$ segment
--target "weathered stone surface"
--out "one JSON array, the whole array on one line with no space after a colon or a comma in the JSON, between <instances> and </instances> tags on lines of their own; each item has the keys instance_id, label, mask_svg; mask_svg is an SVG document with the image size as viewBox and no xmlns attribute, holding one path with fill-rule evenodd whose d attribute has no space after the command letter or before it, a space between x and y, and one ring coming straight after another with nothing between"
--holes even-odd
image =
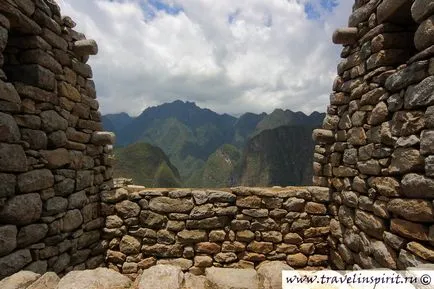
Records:
<instances>
[{"instance_id":1,"label":"weathered stone surface","mask_svg":"<svg viewBox=\"0 0 434 289\"><path fill-rule=\"evenodd\" d=\"M17 236L17 239L18 247L25 247L31 244L37 243L37 242L41 240L47 235L48 231L48 225L44 224L31 224L21 228Z\"/></svg>"},{"instance_id":2,"label":"weathered stone surface","mask_svg":"<svg viewBox=\"0 0 434 289\"><path fill-rule=\"evenodd\" d=\"M385 229L385 225L384 220L373 215L367 212L360 210L356 210L355 219L355 224L362 230L367 234L371 236L378 238L376 239L381 239L384 231Z\"/></svg>"},{"instance_id":3,"label":"weathered stone surface","mask_svg":"<svg viewBox=\"0 0 434 289\"><path fill-rule=\"evenodd\" d=\"M47 132L51 132L59 130L61 130L65 131L68 126L68 123L66 119L59 115L56 111L52 110L46 110L48 111L44 111L40 114L42 123L42 128Z\"/></svg>"},{"instance_id":4,"label":"weathered stone surface","mask_svg":"<svg viewBox=\"0 0 434 289\"><path fill-rule=\"evenodd\" d=\"M434 3L430 0L415 0L411 8L411 13L413 18L416 22L420 23L434 13Z\"/></svg>"},{"instance_id":5,"label":"weathered stone surface","mask_svg":"<svg viewBox=\"0 0 434 289\"><path fill-rule=\"evenodd\" d=\"M404 195L410 198L430 198L434 199L434 179L429 178L421 175L411 173L404 176L401 183L402 183L401 190Z\"/></svg>"},{"instance_id":6,"label":"weathered stone surface","mask_svg":"<svg viewBox=\"0 0 434 289\"><path fill-rule=\"evenodd\" d=\"M428 240L428 234L429 236L428 228L425 226L421 224L411 222L400 219L392 219L391 222L390 228L391 232L406 238L419 240L424 241Z\"/></svg>"},{"instance_id":7,"label":"weathered stone surface","mask_svg":"<svg viewBox=\"0 0 434 289\"><path fill-rule=\"evenodd\" d=\"M402 268L416 267L425 263L423 259L422 259L403 249L401 249L399 253L399 255L398 260L401 265Z\"/></svg>"},{"instance_id":8,"label":"weathered stone surface","mask_svg":"<svg viewBox=\"0 0 434 289\"><path fill-rule=\"evenodd\" d=\"M397 257L394 251L386 246L383 242L379 241L375 241L371 242L371 247L373 254L374 257L377 262L386 268L394 269L398 268L397 267L396 261Z\"/></svg>"},{"instance_id":9,"label":"weathered stone surface","mask_svg":"<svg viewBox=\"0 0 434 289\"><path fill-rule=\"evenodd\" d=\"M284 262L276 261L266 263L262 263L257 269L257 273L259 278L259 288L268 289L274 289L281 288L282 284L282 270L291 270L293 269Z\"/></svg>"},{"instance_id":10,"label":"weathered stone surface","mask_svg":"<svg viewBox=\"0 0 434 289\"><path fill-rule=\"evenodd\" d=\"M15 194L16 178L16 176L12 174L4 174L0 173L0 198L7 197Z\"/></svg>"},{"instance_id":11,"label":"weathered stone surface","mask_svg":"<svg viewBox=\"0 0 434 289\"><path fill-rule=\"evenodd\" d=\"M417 111L399 111L395 113L391 122L391 131L393 135L400 136L407 136L418 133L424 126L424 116L423 112Z\"/></svg>"},{"instance_id":12,"label":"weathered stone surface","mask_svg":"<svg viewBox=\"0 0 434 289\"><path fill-rule=\"evenodd\" d=\"M379 1L377 0L371 0L364 5L354 11L350 17L348 23L350 27L357 27L358 24L368 19L369 17L375 10Z\"/></svg>"},{"instance_id":13,"label":"weathered stone surface","mask_svg":"<svg viewBox=\"0 0 434 289\"><path fill-rule=\"evenodd\" d=\"M30 250L26 249L22 249L24 250L19 250L1 258L0 259L0 277L1 279L5 277L9 276L23 268L25 265L29 264L32 260Z\"/></svg>"},{"instance_id":14,"label":"weathered stone surface","mask_svg":"<svg viewBox=\"0 0 434 289\"><path fill-rule=\"evenodd\" d=\"M391 212L396 215L404 218L411 221L420 222L430 222L434 221L434 212L433 208L432 203L424 200L412 199L392 199L387 205L387 209Z\"/></svg>"},{"instance_id":15,"label":"weathered stone surface","mask_svg":"<svg viewBox=\"0 0 434 289\"><path fill-rule=\"evenodd\" d=\"M213 205L211 204L206 204L204 205L196 206L192 209L190 213L190 217L193 219L202 219L211 217L215 215L215 211L213 209Z\"/></svg>"},{"instance_id":16,"label":"weathered stone surface","mask_svg":"<svg viewBox=\"0 0 434 289\"><path fill-rule=\"evenodd\" d=\"M0 100L4 100L8 102L19 104L21 103L20 97L17 92L13 85L10 83L6 83L1 80L0 81ZM0 37L0 42L1 40L1 35ZM2 31L1 29L0 27L0 31ZM1 43L0 45L1 47Z\"/></svg>"},{"instance_id":17,"label":"weathered stone surface","mask_svg":"<svg viewBox=\"0 0 434 289\"><path fill-rule=\"evenodd\" d=\"M410 109L423 106L428 106L434 104L434 86L433 82L434 80L434 76L429 76L431 77L426 78L418 84L413 86L410 86L407 90L405 94L405 101L404 106L406 109Z\"/></svg>"},{"instance_id":18,"label":"weathered stone surface","mask_svg":"<svg viewBox=\"0 0 434 289\"><path fill-rule=\"evenodd\" d=\"M259 279L257 274L254 269L242 269L220 268L213 267L211 268L207 268L205 272L206 277L208 280L210 288L229 289L254 289L259 288Z\"/></svg>"},{"instance_id":19,"label":"weathered stone surface","mask_svg":"<svg viewBox=\"0 0 434 289\"><path fill-rule=\"evenodd\" d=\"M416 48L420 51L421 51L430 46L434 44L434 16L431 16L422 22L415 33L414 41Z\"/></svg>"},{"instance_id":20,"label":"weathered stone surface","mask_svg":"<svg viewBox=\"0 0 434 289\"><path fill-rule=\"evenodd\" d=\"M43 158L47 161L47 167L51 169L55 169L60 168L70 163L71 161L69 153L66 149L62 148L60 148L55 150L49 151L41 151L41 154Z\"/></svg>"},{"instance_id":21,"label":"weathered stone surface","mask_svg":"<svg viewBox=\"0 0 434 289\"><path fill-rule=\"evenodd\" d=\"M425 260L432 262L434 261L434 250L428 248L419 243L415 242L411 242L409 243L408 243L406 249Z\"/></svg>"},{"instance_id":22,"label":"weathered stone surface","mask_svg":"<svg viewBox=\"0 0 434 289\"><path fill-rule=\"evenodd\" d=\"M207 236L206 231L194 230L185 230L178 232L177 236L178 236L180 242L187 243L194 243L198 242L207 241Z\"/></svg>"},{"instance_id":23,"label":"weathered stone surface","mask_svg":"<svg viewBox=\"0 0 434 289\"><path fill-rule=\"evenodd\" d=\"M77 172L76 183L76 190L82 190L87 188L93 185L94 183L94 175L93 171L87 170L89 171L79 171Z\"/></svg>"},{"instance_id":24,"label":"weathered stone surface","mask_svg":"<svg viewBox=\"0 0 434 289\"><path fill-rule=\"evenodd\" d=\"M107 191L102 192L101 197L101 201L109 203L115 203L123 200L126 199L129 194L127 190L123 188L119 188L119 189Z\"/></svg>"},{"instance_id":25,"label":"weathered stone surface","mask_svg":"<svg viewBox=\"0 0 434 289\"><path fill-rule=\"evenodd\" d=\"M419 61L421 62L416 62L397 72L390 76L386 81L385 85L388 90L393 91L398 91L411 85L412 84L417 83L424 79L424 78L428 76L427 70L428 66L428 61Z\"/></svg>"},{"instance_id":26,"label":"weathered stone surface","mask_svg":"<svg viewBox=\"0 0 434 289\"><path fill-rule=\"evenodd\" d=\"M93 270L75 271L71 272L67 274L62 278L58 284L57 289L87 289L91 288L100 289L112 289L127 288L132 284L131 280L127 277L115 271L105 268L98 268Z\"/></svg>"},{"instance_id":27,"label":"weathered stone surface","mask_svg":"<svg viewBox=\"0 0 434 289\"><path fill-rule=\"evenodd\" d=\"M333 132L331 130L319 129L315 129L313 132L312 136L314 141L317 143L332 143L336 140L335 139Z\"/></svg>"},{"instance_id":28,"label":"weathered stone surface","mask_svg":"<svg viewBox=\"0 0 434 289\"><path fill-rule=\"evenodd\" d=\"M140 252L141 244L139 240L134 237L127 235L126 235L122 237L122 238L119 245L120 249L121 252L128 255L136 254Z\"/></svg>"},{"instance_id":29,"label":"weathered stone surface","mask_svg":"<svg viewBox=\"0 0 434 289\"><path fill-rule=\"evenodd\" d=\"M21 145L12 144L0 143L0 170L4 172L23 172L27 170L27 159L24 151Z\"/></svg>"},{"instance_id":30,"label":"weathered stone surface","mask_svg":"<svg viewBox=\"0 0 434 289\"><path fill-rule=\"evenodd\" d=\"M348 142L353 145L364 145L366 142L367 137L365 132L363 128L359 127L355 127L355 128L350 129L348 133Z\"/></svg>"},{"instance_id":31,"label":"weathered stone surface","mask_svg":"<svg viewBox=\"0 0 434 289\"><path fill-rule=\"evenodd\" d=\"M43 275L36 281L31 284L27 289L43 289L41 288L50 289L56 289L60 279L55 272L48 272Z\"/></svg>"},{"instance_id":32,"label":"weathered stone surface","mask_svg":"<svg viewBox=\"0 0 434 289\"><path fill-rule=\"evenodd\" d=\"M111 145L115 143L116 139L115 134L111 132L94 132L92 135L90 142L96 145Z\"/></svg>"},{"instance_id":33,"label":"weathered stone surface","mask_svg":"<svg viewBox=\"0 0 434 289\"><path fill-rule=\"evenodd\" d=\"M369 180L369 185L377 190L377 192L384 196L390 197L394 197L399 196L400 189L400 185L398 181L395 179L391 177L376 177Z\"/></svg>"},{"instance_id":34,"label":"weathered stone surface","mask_svg":"<svg viewBox=\"0 0 434 289\"><path fill-rule=\"evenodd\" d=\"M69 232L73 231L81 226L83 222L83 218L81 212L77 209L73 209L75 210L70 210L66 212L65 216L63 218L63 226L62 230L65 232Z\"/></svg>"},{"instance_id":35,"label":"weathered stone surface","mask_svg":"<svg viewBox=\"0 0 434 289\"><path fill-rule=\"evenodd\" d=\"M383 237L384 240L387 245L396 250L397 250L401 249L404 245L405 244L405 240L402 238L389 232L384 232Z\"/></svg>"},{"instance_id":36,"label":"weathered stone surface","mask_svg":"<svg viewBox=\"0 0 434 289\"><path fill-rule=\"evenodd\" d=\"M347 45L352 44L356 42L358 37L358 29L354 27L351 27L347 28L340 28L334 31L332 38L334 44L338 44Z\"/></svg>"},{"instance_id":37,"label":"weathered stone surface","mask_svg":"<svg viewBox=\"0 0 434 289\"><path fill-rule=\"evenodd\" d=\"M405 21L409 17L401 16L402 12L400 12L400 10L410 7L411 1L405 0L386 0L382 2L381 2L377 8L377 22L379 23L390 22L401 22Z\"/></svg>"},{"instance_id":38,"label":"weathered stone surface","mask_svg":"<svg viewBox=\"0 0 434 289\"><path fill-rule=\"evenodd\" d=\"M9 289L20 289L29 288L30 285L38 279L41 275L33 272L27 271L21 271L19 272L14 274L0 281L0 288Z\"/></svg>"},{"instance_id":39,"label":"weathered stone surface","mask_svg":"<svg viewBox=\"0 0 434 289\"><path fill-rule=\"evenodd\" d=\"M23 64L21 65L9 66L4 70L8 75L9 80L20 82L43 89L50 91L53 91L55 84L55 77L54 73L47 69L37 64Z\"/></svg>"},{"instance_id":40,"label":"weathered stone surface","mask_svg":"<svg viewBox=\"0 0 434 289\"><path fill-rule=\"evenodd\" d=\"M141 211L140 215L139 216L139 221L147 227L157 229L162 228L167 221L167 219L164 215L157 214L151 211Z\"/></svg>"},{"instance_id":41,"label":"weathered stone surface","mask_svg":"<svg viewBox=\"0 0 434 289\"><path fill-rule=\"evenodd\" d=\"M54 185L54 177L51 171L47 169L42 169L40 170L35 170L22 174L18 175L18 187L21 193L27 193L36 191L49 188Z\"/></svg>"},{"instance_id":42,"label":"weathered stone surface","mask_svg":"<svg viewBox=\"0 0 434 289\"><path fill-rule=\"evenodd\" d=\"M12 142L10 143L17 142L20 138L20 131L18 127L17 123L13 117L11 115L0 112L0 141L5 142Z\"/></svg>"},{"instance_id":43,"label":"weathered stone surface","mask_svg":"<svg viewBox=\"0 0 434 289\"><path fill-rule=\"evenodd\" d=\"M38 220L41 216L42 210L42 201L39 194L35 193L30 194L18 195L13 197L9 199L6 203L0 210L0 220L5 223L17 225L26 225Z\"/></svg>"},{"instance_id":44,"label":"weathered stone surface","mask_svg":"<svg viewBox=\"0 0 434 289\"><path fill-rule=\"evenodd\" d=\"M381 167L378 161L376 160L371 160L363 162L358 162L357 165L357 167L362 174L369 175L379 175L381 171Z\"/></svg>"},{"instance_id":45,"label":"weathered stone surface","mask_svg":"<svg viewBox=\"0 0 434 289\"><path fill-rule=\"evenodd\" d=\"M421 156L419 150L407 148L397 148L392 155L392 159L391 163L389 167L389 172L393 174L394 173L398 173L403 174L414 171L418 171L423 168L424 160Z\"/></svg>"},{"instance_id":46,"label":"weathered stone surface","mask_svg":"<svg viewBox=\"0 0 434 289\"><path fill-rule=\"evenodd\" d=\"M307 265L308 259L304 254L300 253L295 253L297 254L293 254L287 255L287 256L286 260L289 266L294 267L303 267Z\"/></svg>"},{"instance_id":47,"label":"weathered stone surface","mask_svg":"<svg viewBox=\"0 0 434 289\"><path fill-rule=\"evenodd\" d=\"M170 265L157 265L145 270L144 270L138 284L138 289L162 289L169 288L180 289L183 280L183 276L181 268Z\"/></svg>"},{"instance_id":48,"label":"weathered stone surface","mask_svg":"<svg viewBox=\"0 0 434 289\"><path fill-rule=\"evenodd\" d=\"M189 229L213 229L222 228L229 224L230 219L226 216L217 216L219 217L214 217L198 220L187 220L186 224L186 228Z\"/></svg>"},{"instance_id":49,"label":"weathered stone surface","mask_svg":"<svg viewBox=\"0 0 434 289\"><path fill-rule=\"evenodd\" d=\"M179 213L188 212L192 209L194 205L192 201L189 199L174 199L166 197L156 197L151 200L149 204L150 209L158 212L171 213Z\"/></svg>"},{"instance_id":50,"label":"weathered stone surface","mask_svg":"<svg viewBox=\"0 0 434 289\"><path fill-rule=\"evenodd\" d=\"M116 204L115 208L119 215L123 218L129 218L136 217L139 215L140 211L140 206L136 203L132 202L128 200L126 200Z\"/></svg>"},{"instance_id":51,"label":"weathered stone surface","mask_svg":"<svg viewBox=\"0 0 434 289\"><path fill-rule=\"evenodd\" d=\"M223 202L234 203L236 200L236 196L233 194L228 192L222 191L216 191L208 190L208 201L212 203Z\"/></svg>"},{"instance_id":52,"label":"weathered stone surface","mask_svg":"<svg viewBox=\"0 0 434 289\"><path fill-rule=\"evenodd\" d=\"M17 246L17 227L13 225L6 225L4 226L0 226L0 256L2 256L6 255L14 250Z\"/></svg>"},{"instance_id":53,"label":"weathered stone surface","mask_svg":"<svg viewBox=\"0 0 434 289\"><path fill-rule=\"evenodd\" d=\"M393 66L401 63L401 59L409 57L408 56L408 52L407 50L399 49L389 49L387 50L382 50L370 56L367 61L367 69L370 70L383 66Z\"/></svg>"},{"instance_id":54,"label":"weathered stone surface","mask_svg":"<svg viewBox=\"0 0 434 289\"><path fill-rule=\"evenodd\" d=\"M420 148L421 154L425 155L430 154L434 154L434 130L425 130L423 131L422 132L420 142Z\"/></svg>"},{"instance_id":55,"label":"weathered stone surface","mask_svg":"<svg viewBox=\"0 0 434 289\"><path fill-rule=\"evenodd\" d=\"M89 39L85 39L83 40L79 40L73 43L73 51L77 56L82 57L82 56L95 55L98 53L98 46L95 40Z\"/></svg>"},{"instance_id":56,"label":"weathered stone surface","mask_svg":"<svg viewBox=\"0 0 434 289\"><path fill-rule=\"evenodd\" d=\"M388 114L388 108L386 104L387 103L381 102L376 105L371 113L370 117L368 119L368 124L373 125L377 125L387 120Z\"/></svg>"}]
</instances>

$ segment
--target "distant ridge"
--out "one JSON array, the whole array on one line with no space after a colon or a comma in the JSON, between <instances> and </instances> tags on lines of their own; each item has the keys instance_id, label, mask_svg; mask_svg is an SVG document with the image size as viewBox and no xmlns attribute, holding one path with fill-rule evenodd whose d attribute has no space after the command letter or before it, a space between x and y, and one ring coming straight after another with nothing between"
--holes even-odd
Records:
<instances>
[{"instance_id":1,"label":"distant ridge","mask_svg":"<svg viewBox=\"0 0 434 289\"><path fill-rule=\"evenodd\" d=\"M225 156L220 149L227 144L225 151L233 155L237 150L241 155L245 151L245 147L252 138L267 130L272 130L284 126L303 127L302 129L311 131L313 127L319 127L322 123L325 113L312 112L309 116L301 112L294 112L290 110L276 109L271 114L264 113L258 114L247 112L237 118L228 114L220 114L206 108L201 108L193 102L176 101L146 108L138 117L131 117L125 113L106 115L102 116L105 129L113 131L117 134L117 147L126 147L137 142L144 142L160 148L165 153L172 163L179 171L180 179L191 186L204 186L204 180L202 172L208 172L212 170L206 168L208 163L223 163L216 160L216 156ZM234 171L232 181L238 180ZM287 142L293 142L297 139L288 139ZM239 168L239 162L232 169ZM222 170L227 171L228 167L221 167ZM208 159L213 155L212 160Z\"/></svg>"}]
</instances>

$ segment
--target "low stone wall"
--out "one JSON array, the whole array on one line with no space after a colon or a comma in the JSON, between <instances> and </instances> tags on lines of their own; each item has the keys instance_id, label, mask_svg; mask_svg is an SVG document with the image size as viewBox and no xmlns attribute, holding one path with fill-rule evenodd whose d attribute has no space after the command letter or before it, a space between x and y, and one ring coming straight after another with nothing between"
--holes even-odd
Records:
<instances>
[{"instance_id":1,"label":"low stone wall","mask_svg":"<svg viewBox=\"0 0 434 289\"><path fill-rule=\"evenodd\" d=\"M120 188L109 193L102 193L101 213L106 216L105 227L102 232L103 243L107 248L106 263L108 267L126 274L134 274L154 264L175 264L195 274L203 274L205 267L254 267L266 260L282 260L294 268L326 267L328 263L328 250L327 239L329 232L328 204L330 200L329 188L313 187L296 188L296 187L265 189L240 187L227 190L159 189L139 189L134 188Z\"/></svg>"}]
</instances>

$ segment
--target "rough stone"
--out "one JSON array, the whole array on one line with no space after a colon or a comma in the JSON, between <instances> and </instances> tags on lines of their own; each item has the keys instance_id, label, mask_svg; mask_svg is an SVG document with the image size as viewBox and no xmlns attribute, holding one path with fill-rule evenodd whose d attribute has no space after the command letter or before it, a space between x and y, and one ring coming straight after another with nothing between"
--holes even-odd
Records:
<instances>
[{"instance_id":1,"label":"rough stone","mask_svg":"<svg viewBox=\"0 0 434 289\"><path fill-rule=\"evenodd\" d=\"M137 204L128 200L126 200L119 203L115 205L116 210L120 216L121 217L125 219L128 218L136 217L139 215L140 211L140 206Z\"/></svg>"},{"instance_id":2,"label":"rough stone","mask_svg":"<svg viewBox=\"0 0 434 289\"><path fill-rule=\"evenodd\" d=\"M150 209L158 212L171 213L181 213L188 212L192 209L194 205L192 201L191 200L175 199L170 198L166 197L156 197L151 200L149 204Z\"/></svg>"},{"instance_id":3,"label":"rough stone","mask_svg":"<svg viewBox=\"0 0 434 289\"><path fill-rule=\"evenodd\" d=\"M41 151L41 155L46 161L47 159L47 164L48 168L53 169L61 168L62 167L69 164L71 162L69 153L66 149L62 148L50 151Z\"/></svg>"},{"instance_id":4,"label":"rough stone","mask_svg":"<svg viewBox=\"0 0 434 289\"><path fill-rule=\"evenodd\" d=\"M48 225L44 224L31 224L21 228L17 236L17 241L18 247L25 247L32 244L36 243L41 240L47 235L48 231Z\"/></svg>"},{"instance_id":5,"label":"rough stone","mask_svg":"<svg viewBox=\"0 0 434 289\"><path fill-rule=\"evenodd\" d=\"M26 225L36 221L41 217L42 209L42 201L39 194L35 193L30 193L32 194L18 195L13 197L9 199L6 203L3 208L0 209L0 220L7 223L17 225Z\"/></svg>"},{"instance_id":6,"label":"rough stone","mask_svg":"<svg viewBox=\"0 0 434 289\"><path fill-rule=\"evenodd\" d=\"M411 8L411 13L413 18L416 22L420 23L434 13L434 4L432 1L428 0L415 0Z\"/></svg>"},{"instance_id":7,"label":"rough stone","mask_svg":"<svg viewBox=\"0 0 434 289\"><path fill-rule=\"evenodd\" d=\"M423 241L427 241L429 232L428 233L428 228L421 224L411 222L400 219L392 219L391 222L390 228L391 232L406 238L419 240Z\"/></svg>"},{"instance_id":8,"label":"rough stone","mask_svg":"<svg viewBox=\"0 0 434 289\"><path fill-rule=\"evenodd\" d=\"M98 53L98 48L97 43L93 40L89 39L85 39L83 40L79 40L75 42L74 43L73 47L73 51L77 56L82 57L82 56L95 55Z\"/></svg>"},{"instance_id":9,"label":"rough stone","mask_svg":"<svg viewBox=\"0 0 434 289\"><path fill-rule=\"evenodd\" d=\"M421 62L416 62L397 72L392 75L387 79L385 84L386 88L390 91L398 91L407 87L411 85L419 82L424 79L427 75L427 69L428 63L425 61L419 61Z\"/></svg>"},{"instance_id":10,"label":"rough stone","mask_svg":"<svg viewBox=\"0 0 434 289\"><path fill-rule=\"evenodd\" d=\"M403 174L414 171L418 171L422 169L424 164L424 160L421 156L419 150L408 148L397 148L392 155L392 159L391 163L389 167L389 172L393 174L394 173L398 173Z\"/></svg>"},{"instance_id":11,"label":"rough stone","mask_svg":"<svg viewBox=\"0 0 434 289\"><path fill-rule=\"evenodd\" d=\"M41 288L50 289L56 289L60 279L55 272L48 272L44 274L38 279L38 280L34 282L28 287L25 289L43 289Z\"/></svg>"},{"instance_id":12,"label":"rough stone","mask_svg":"<svg viewBox=\"0 0 434 289\"><path fill-rule=\"evenodd\" d=\"M419 83L415 85L408 88L405 94L404 103L404 107L407 109L411 109L423 106L428 106L434 104L434 85L433 83L434 79L434 75L426 78Z\"/></svg>"},{"instance_id":13,"label":"rough stone","mask_svg":"<svg viewBox=\"0 0 434 289\"><path fill-rule=\"evenodd\" d=\"M0 288L9 289L20 289L29 288L29 286L37 280L41 275L33 272L27 271L21 271L19 272L14 274L0 281Z\"/></svg>"},{"instance_id":14,"label":"rough stone","mask_svg":"<svg viewBox=\"0 0 434 289\"><path fill-rule=\"evenodd\" d=\"M358 37L358 29L354 27L349 27L351 28L341 28L336 30L333 34L332 39L334 44L338 44L347 45L352 44L356 42Z\"/></svg>"},{"instance_id":15,"label":"rough stone","mask_svg":"<svg viewBox=\"0 0 434 289\"><path fill-rule=\"evenodd\" d=\"M128 255L136 254L140 252L140 250L141 246L140 241L133 237L128 235L126 235L122 237L122 238L119 245L120 249L121 252Z\"/></svg>"},{"instance_id":16,"label":"rough stone","mask_svg":"<svg viewBox=\"0 0 434 289\"><path fill-rule=\"evenodd\" d=\"M385 225L384 220L373 215L367 212L360 210L356 210L355 219L355 224L368 235L381 239L384 231L385 229Z\"/></svg>"},{"instance_id":17,"label":"rough stone","mask_svg":"<svg viewBox=\"0 0 434 289\"><path fill-rule=\"evenodd\" d=\"M57 289L86 289L90 288L103 289L110 289L127 288L132 284L131 280L127 277L115 271L105 268L98 268L93 270L75 271L70 272L63 277L57 285Z\"/></svg>"},{"instance_id":18,"label":"rough stone","mask_svg":"<svg viewBox=\"0 0 434 289\"><path fill-rule=\"evenodd\" d=\"M259 288L268 289L274 289L281 288L282 284L282 270L291 270L293 269L284 262L276 261L266 263L262 263L257 269L257 273L259 278Z\"/></svg>"},{"instance_id":19,"label":"rough stone","mask_svg":"<svg viewBox=\"0 0 434 289\"><path fill-rule=\"evenodd\" d=\"M81 212L77 209L73 209L75 210L70 210L66 212L65 216L61 219L63 219L63 226L62 230L65 232L69 232L73 231L81 226L83 222L83 218Z\"/></svg>"},{"instance_id":20,"label":"rough stone","mask_svg":"<svg viewBox=\"0 0 434 289\"><path fill-rule=\"evenodd\" d=\"M29 249L24 249L23 250L19 250L12 253L6 256L0 258L0 279L2 279L15 273L21 269L32 261L32 257Z\"/></svg>"},{"instance_id":21,"label":"rough stone","mask_svg":"<svg viewBox=\"0 0 434 289\"><path fill-rule=\"evenodd\" d=\"M0 143L0 170L3 172L25 172L27 169L27 159L24 151L21 145L12 144Z\"/></svg>"},{"instance_id":22,"label":"rough stone","mask_svg":"<svg viewBox=\"0 0 434 289\"><path fill-rule=\"evenodd\" d=\"M419 51L421 51L429 47L434 44L434 40L433 42L434 36L434 19L433 15L422 22L419 26L415 34L414 40L415 46Z\"/></svg>"},{"instance_id":23,"label":"rough stone","mask_svg":"<svg viewBox=\"0 0 434 289\"><path fill-rule=\"evenodd\" d=\"M410 198L427 198L434 199L434 180L430 178L424 177L426 176L411 173L404 176L401 182L402 183L401 190L404 195Z\"/></svg>"},{"instance_id":24,"label":"rough stone","mask_svg":"<svg viewBox=\"0 0 434 289\"><path fill-rule=\"evenodd\" d=\"M221 268L212 267L206 269L205 274L211 288L228 289L254 289L259 288L259 279L257 273L254 269L243 269Z\"/></svg>"},{"instance_id":25,"label":"rough stone","mask_svg":"<svg viewBox=\"0 0 434 289\"><path fill-rule=\"evenodd\" d=\"M12 225L6 225L4 226L0 226L0 256L2 256L6 255L14 250L17 246L17 227Z\"/></svg>"}]
</instances>

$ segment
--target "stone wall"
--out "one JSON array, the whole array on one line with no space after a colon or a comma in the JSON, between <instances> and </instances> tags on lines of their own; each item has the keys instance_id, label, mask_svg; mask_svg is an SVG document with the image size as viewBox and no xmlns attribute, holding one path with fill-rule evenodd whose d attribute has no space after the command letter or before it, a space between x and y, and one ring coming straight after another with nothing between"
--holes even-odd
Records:
<instances>
[{"instance_id":1,"label":"stone wall","mask_svg":"<svg viewBox=\"0 0 434 289\"><path fill-rule=\"evenodd\" d=\"M104 250L98 243L100 236L100 227L105 223L99 212L101 190L110 189L111 173L108 144L113 143L113 134L102 132L91 68L86 62L91 54L96 54L98 49L94 41L85 39L84 35L73 30L75 23L68 17L61 17L59 8L53 0L0 0L0 279L21 269L30 270L42 273L48 270L60 273L74 269L94 268L104 262Z\"/></svg>"},{"instance_id":2,"label":"stone wall","mask_svg":"<svg viewBox=\"0 0 434 289\"><path fill-rule=\"evenodd\" d=\"M252 268L267 260L282 260L294 268L322 268L328 265L328 253L327 237L329 233L329 220L327 206L330 199L329 189L317 187L268 189L238 187L224 191L181 189L183 190L149 189L132 187L118 189L101 195L102 202L101 213L107 217L102 234L104 247L108 248L106 261L108 267L123 273L134 275L155 264L169 264L181 266L183 270L196 274L202 274L207 266L221 267Z\"/></svg>"},{"instance_id":3,"label":"stone wall","mask_svg":"<svg viewBox=\"0 0 434 289\"><path fill-rule=\"evenodd\" d=\"M338 75L334 83L326 118L321 129L314 131L313 137L317 142L314 167L315 173L314 184L332 188L331 217L330 256L333 266L340 269L351 269L384 267L398 269L434 262L434 129L434 2L430 0L369 0L360 0L355 3L348 28L338 29L333 36L334 43L345 45L341 55L343 59L338 66Z\"/></svg>"}]
</instances>

